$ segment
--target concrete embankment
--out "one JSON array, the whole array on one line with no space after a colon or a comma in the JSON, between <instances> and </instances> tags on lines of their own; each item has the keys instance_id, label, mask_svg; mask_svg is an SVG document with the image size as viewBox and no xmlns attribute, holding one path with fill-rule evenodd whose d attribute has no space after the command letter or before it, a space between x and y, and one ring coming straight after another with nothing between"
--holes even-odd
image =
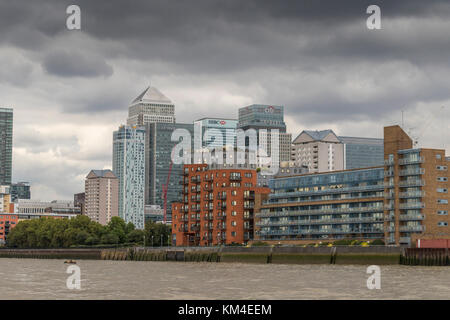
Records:
<instances>
[{"instance_id":1,"label":"concrete embankment","mask_svg":"<svg viewBox=\"0 0 450 320\"><path fill-rule=\"evenodd\" d=\"M0 257L11 258L31 258L84 259L119 260L140 261L175 261L198 262L221 262L258 263L290 264L398 264L407 261L413 261L405 259L404 249L396 247L372 246L374 247L341 246L343 247L228 247L180 248L132 248L102 249L98 248L92 249L0 249Z\"/></svg>"}]
</instances>

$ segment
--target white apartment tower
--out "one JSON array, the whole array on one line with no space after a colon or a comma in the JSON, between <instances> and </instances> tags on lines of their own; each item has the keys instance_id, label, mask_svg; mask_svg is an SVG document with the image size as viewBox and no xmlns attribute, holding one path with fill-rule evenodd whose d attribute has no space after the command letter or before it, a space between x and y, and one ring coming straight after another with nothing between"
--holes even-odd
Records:
<instances>
[{"instance_id":1,"label":"white apartment tower","mask_svg":"<svg viewBox=\"0 0 450 320\"><path fill-rule=\"evenodd\" d=\"M85 213L90 219L103 225L108 224L113 216L118 216L119 179L118 179L111 170L91 170L87 176L85 182Z\"/></svg>"},{"instance_id":2,"label":"white apartment tower","mask_svg":"<svg viewBox=\"0 0 450 320\"><path fill-rule=\"evenodd\" d=\"M344 145L332 130L312 131L305 130L300 133L300 135L295 138L292 144L291 160L298 166L306 165L309 169L309 172L313 173L343 170L344 168Z\"/></svg>"}]
</instances>

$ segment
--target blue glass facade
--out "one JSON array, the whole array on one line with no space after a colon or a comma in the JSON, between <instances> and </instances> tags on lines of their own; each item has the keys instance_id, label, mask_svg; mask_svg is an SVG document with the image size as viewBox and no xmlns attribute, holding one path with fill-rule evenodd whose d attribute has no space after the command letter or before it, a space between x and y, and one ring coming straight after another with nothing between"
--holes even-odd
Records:
<instances>
[{"instance_id":1,"label":"blue glass facade","mask_svg":"<svg viewBox=\"0 0 450 320\"><path fill-rule=\"evenodd\" d=\"M255 236L262 240L332 240L348 238L369 239L384 239L384 233L384 167L377 168L353 170L316 174L311 174L281 178L270 180L269 185L272 191L268 198L262 205L260 212L256 214L258 227Z\"/></svg>"}]
</instances>

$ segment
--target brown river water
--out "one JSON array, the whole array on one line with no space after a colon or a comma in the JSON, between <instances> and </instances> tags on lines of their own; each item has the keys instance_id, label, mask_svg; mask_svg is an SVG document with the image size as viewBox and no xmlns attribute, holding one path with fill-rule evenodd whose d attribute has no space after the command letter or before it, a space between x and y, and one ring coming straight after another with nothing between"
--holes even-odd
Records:
<instances>
[{"instance_id":1,"label":"brown river water","mask_svg":"<svg viewBox=\"0 0 450 320\"><path fill-rule=\"evenodd\" d=\"M267 264L213 263L110 261L77 260L81 273L81 289L67 289L66 281L70 274L66 273L68 267L63 260L9 259L1 258L0 263L0 299L450 299L450 267L381 266L381 289L368 290L366 283L369 276L366 272L367 266L351 265L289 265Z\"/></svg>"}]
</instances>

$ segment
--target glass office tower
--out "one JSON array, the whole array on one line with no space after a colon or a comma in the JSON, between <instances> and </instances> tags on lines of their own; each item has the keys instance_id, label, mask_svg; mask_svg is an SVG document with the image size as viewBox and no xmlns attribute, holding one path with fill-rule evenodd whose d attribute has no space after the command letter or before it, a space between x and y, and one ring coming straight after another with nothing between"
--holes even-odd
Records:
<instances>
[{"instance_id":1,"label":"glass office tower","mask_svg":"<svg viewBox=\"0 0 450 320\"><path fill-rule=\"evenodd\" d=\"M9 108L0 108L0 185L11 185L12 165L12 147L13 125L13 109Z\"/></svg>"},{"instance_id":2,"label":"glass office tower","mask_svg":"<svg viewBox=\"0 0 450 320\"><path fill-rule=\"evenodd\" d=\"M137 229L144 229L145 218L144 214L145 206L145 129L126 126L120 126L118 130L113 133L113 172L119 179L119 217L123 218L127 223L132 222Z\"/></svg>"}]
</instances>

